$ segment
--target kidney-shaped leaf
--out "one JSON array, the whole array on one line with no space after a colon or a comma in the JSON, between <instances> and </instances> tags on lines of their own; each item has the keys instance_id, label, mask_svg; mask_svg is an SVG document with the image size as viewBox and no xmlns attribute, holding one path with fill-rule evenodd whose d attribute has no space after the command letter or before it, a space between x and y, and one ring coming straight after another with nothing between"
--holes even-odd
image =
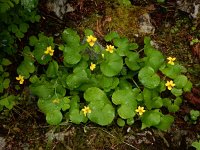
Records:
<instances>
[{"instance_id":1,"label":"kidney-shaped leaf","mask_svg":"<svg viewBox=\"0 0 200 150\"><path fill-rule=\"evenodd\" d=\"M142 123L142 129L146 128L147 127L155 126L159 124L161 120L161 113L159 111L155 110L150 110L152 111L148 111L144 113L141 119Z\"/></svg>"},{"instance_id":2,"label":"kidney-shaped leaf","mask_svg":"<svg viewBox=\"0 0 200 150\"><path fill-rule=\"evenodd\" d=\"M174 80L174 82L176 86L176 88L180 89L184 87L186 86L184 85L186 85L188 80L186 76L184 75L181 75L177 76Z\"/></svg>"},{"instance_id":3,"label":"kidney-shaped leaf","mask_svg":"<svg viewBox=\"0 0 200 150\"><path fill-rule=\"evenodd\" d=\"M108 54L107 57L106 57L104 62L100 65L100 68L102 72L105 76L111 77L117 75L121 70L123 66L123 61L121 57L117 54L115 53L111 53L113 54Z\"/></svg>"},{"instance_id":4,"label":"kidney-shaped leaf","mask_svg":"<svg viewBox=\"0 0 200 150\"><path fill-rule=\"evenodd\" d=\"M50 112L49 111L46 115L47 124L48 123L51 125L57 125L62 121L62 117L63 117L61 112L57 110L55 110Z\"/></svg>"},{"instance_id":5,"label":"kidney-shaped leaf","mask_svg":"<svg viewBox=\"0 0 200 150\"><path fill-rule=\"evenodd\" d=\"M91 113L88 114L88 118L92 121L100 125L106 125L110 124L113 120L115 116L115 112L114 108L111 104L111 103L108 99L105 93L100 89L95 87L91 87L86 90L84 94L84 98L88 103L89 101L89 106L91 110Z\"/></svg>"},{"instance_id":6,"label":"kidney-shaped leaf","mask_svg":"<svg viewBox=\"0 0 200 150\"><path fill-rule=\"evenodd\" d=\"M139 72L138 77L141 83L146 87L150 89L153 89L157 87L160 83L160 77L155 73L153 68L149 67L146 67L142 68Z\"/></svg>"}]
</instances>

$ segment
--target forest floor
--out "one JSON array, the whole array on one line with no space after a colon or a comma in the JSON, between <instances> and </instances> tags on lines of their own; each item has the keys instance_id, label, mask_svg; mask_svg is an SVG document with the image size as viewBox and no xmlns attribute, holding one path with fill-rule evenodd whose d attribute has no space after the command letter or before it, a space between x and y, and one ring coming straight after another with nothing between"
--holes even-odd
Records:
<instances>
[{"instance_id":1,"label":"forest floor","mask_svg":"<svg viewBox=\"0 0 200 150\"><path fill-rule=\"evenodd\" d=\"M200 110L200 44L190 46L191 38L200 38L200 25L197 20L191 18L188 14L177 9L174 1L172 0L162 4L148 1L133 2L131 8L119 5L113 1L99 0L72 0L68 2L75 10L68 13L59 18L46 7L45 1L39 2L39 12L41 16L41 22L31 26L28 34L35 32L43 32L47 35L55 37L57 43L59 43L58 35L62 33L63 29L69 27L74 28L82 35L84 29L88 28L93 30L96 36L100 41L110 31L116 31L122 36L126 36L132 41L136 42L141 46L143 43L143 37L146 35L150 36L160 51L166 56L174 56L188 71L187 76L192 82L194 87L191 93L185 94L184 100L179 112L174 113L175 121L171 127L166 133L153 128L142 130L140 128L141 124L137 122L132 126L119 127L115 124L105 127L101 127L92 123L77 125L68 122L57 126L49 126L45 121L45 117L38 109L36 99L25 94L23 99L31 99L26 105L20 104L14 107L6 118L1 117L0 132L0 149L11 150L29 149L36 150L50 149L55 150L132 150L174 150L195 149L191 147L192 142L199 140L200 132L200 121L198 120L195 124L187 120L190 110ZM138 17L146 13L151 16L151 23L154 28L149 34L138 32L138 22L140 21ZM24 87L24 93L28 93L27 89ZM9 112L3 111L4 115Z\"/></svg>"}]
</instances>

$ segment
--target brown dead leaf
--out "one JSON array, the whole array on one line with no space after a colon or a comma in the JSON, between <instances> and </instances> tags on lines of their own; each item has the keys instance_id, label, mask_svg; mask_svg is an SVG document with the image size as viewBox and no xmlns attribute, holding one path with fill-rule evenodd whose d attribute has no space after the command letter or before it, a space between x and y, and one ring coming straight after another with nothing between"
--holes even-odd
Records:
<instances>
[{"instance_id":1,"label":"brown dead leaf","mask_svg":"<svg viewBox=\"0 0 200 150\"><path fill-rule=\"evenodd\" d=\"M192 49L192 53L193 53L195 57L199 58L200 61L200 43L196 43L198 44L193 45Z\"/></svg>"}]
</instances>

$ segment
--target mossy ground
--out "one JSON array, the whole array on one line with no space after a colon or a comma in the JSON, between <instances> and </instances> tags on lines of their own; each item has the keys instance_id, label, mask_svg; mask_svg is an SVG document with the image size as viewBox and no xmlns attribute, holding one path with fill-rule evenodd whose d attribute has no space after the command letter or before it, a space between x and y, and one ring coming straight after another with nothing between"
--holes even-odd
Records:
<instances>
[{"instance_id":1,"label":"mossy ground","mask_svg":"<svg viewBox=\"0 0 200 150\"><path fill-rule=\"evenodd\" d=\"M197 108L190 104L185 99L182 105L179 112L175 114L175 121L171 129L167 132L161 132L153 128L144 130L140 130L140 122L136 122L134 126L126 126L121 128L114 124L107 127L101 127L91 123L84 125L76 125L66 122L59 126L50 126L46 124L45 117L38 109L36 104L37 100L29 96L29 91L24 90L25 95L23 100L9 112L5 110L1 114L0 135L6 138L6 145L4 149L8 150L31 149L37 149L41 150L45 149L70 150L122 150L143 149L147 150L188 149L192 149L190 146L193 141L197 140L200 129L200 121L194 124L184 121L184 117L188 115L189 110ZM117 31L121 36L128 37L130 41L135 41L142 45L143 43L143 35L136 37L135 34L138 34L138 17L144 13L150 13L152 18L152 22L156 29L155 33L151 37L154 42L158 45L158 49L163 52L165 56L175 56L179 62L188 69L187 75L196 87L200 87L200 82L199 78L200 72L199 59L193 55L189 41L187 37L191 36L195 37L199 37L200 33L199 25L195 30L191 28L195 25L189 15L181 12L176 12L175 9L167 5L160 5L154 2L146 1L130 8L122 6L111 0L107 1L93 0L77 1L70 1L72 6L76 7L76 11L68 14L61 21L51 14L47 14L42 1L39 9L44 18L36 27L41 31L48 35L54 36L58 43L60 39L54 34L61 33L65 27L69 27L76 28L81 35L84 29L88 28L93 30L98 39L102 39L104 35L110 31ZM154 5L155 9L149 9L149 5Z\"/></svg>"}]
</instances>

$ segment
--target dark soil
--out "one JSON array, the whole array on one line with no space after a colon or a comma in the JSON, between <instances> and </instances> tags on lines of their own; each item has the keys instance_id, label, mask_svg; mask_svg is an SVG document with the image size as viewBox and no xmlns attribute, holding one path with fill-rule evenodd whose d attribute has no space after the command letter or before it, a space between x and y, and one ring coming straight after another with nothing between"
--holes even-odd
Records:
<instances>
[{"instance_id":1,"label":"dark soil","mask_svg":"<svg viewBox=\"0 0 200 150\"><path fill-rule=\"evenodd\" d=\"M175 150L193 149L190 144L198 139L200 131L200 119L194 124L186 120L191 109L200 110L200 77L200 68L199 64L200 60L200 46L196 48L190 46L190 41L191 37L200 37L200 28L198 24L193 32L190 28L196 25L192 18L188 14L176 9L176 4L171 0L163 4L159 4L154 1L139 1L131 0L132 4L147 11L151 15L152 23L155 27L155 33L150 36L159 45L159 49L167 56L172 55L176 57L180 63L188 69L187 75L194 85L195 89L190 93L185 93L184 101L178 113L174 114L175 120L170 130L166 132L162 132L152 128L150 129L140 130L141 123L136 121L135 126L127 126L120 128L114 123L108 127L101 127L95 124L77 125L66 122L59 126L49 126L45 121L45 116L38 110L37 101L34 97L30 97L29 91L24 87L23 93L25 93L24 99L10 111L5 110L1 113L0 120L0 137L5 138L6 146L2 149L9 150L31 149L34 150L52 149L59 150L129 150L135 149L142 150ZM65 14L63 19L58 18L55 14L47 9L44 1L39 1L39 12L41 15L41 20L39 24L31 26L27 36L43 32L47 35L55 37L55 42L59 43L60 40L58 35L67 27L75 28L82 35L85 28L91 28L99 40L110 30L107 25L112 22L112 17L106 14L108 7L112 8L114 12L117 5L115 1L97 0L69 0L70 5L75 9L75 11ZM138 41L142 45L143 35L130 40ZM175 33L171 33L173 28L179 28ZM21 43L26 42L26 37ZM0 149L3 144L0 141ZM127 37L131 38L128 34Z\"/></svg>"}]
</instances>

